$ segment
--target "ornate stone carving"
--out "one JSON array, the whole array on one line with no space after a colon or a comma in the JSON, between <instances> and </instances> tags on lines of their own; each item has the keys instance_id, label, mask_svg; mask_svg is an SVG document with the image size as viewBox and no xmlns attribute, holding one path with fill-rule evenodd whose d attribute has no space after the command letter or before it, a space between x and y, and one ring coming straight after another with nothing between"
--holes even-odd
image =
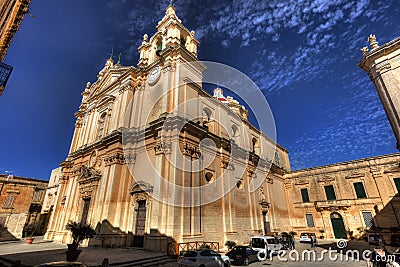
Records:
<instances>
[{"instance_id":1,"label":"ornate stone carving","mask_svg":"<svg viewBox=\"0 0 400 267\"><path fill-rule=\"evenodd\" d=\"M361 53L362 51L363 56L367 54L369 51L367 46L360 49Z\"/></svg>"},{"instance_id":2,"label":"ornate stone carving","mask_svg":"<svg viewBox=\"0 0 400 267\"><path fill-rule=\"evenodd\" d=\"M194 145L187 143L185 143L183 147L183 151L185 156L188 156L192 158L197 159L201 157L201 153L198 147Z\"/></svg>"},{"instance_id":3,"label":"ornate stone carving","mask_svg":"<svg viewBox=\"0 0 400 267\"><path fill-rule=\"evenodd\" d=\"M134 87L131 82L130 82L123 84L120 88L118 92L120 94L121 94L125 91L134 91Z\"/></svg>"},{"instance_id":4,"label":"ornate stone carving","mask_svg":"<svg viewBox=\"0 0 400 267\"><path fill-rule=\"evenodd\" d=\"M93 194L93 193L97 188L101 176L100 172L93 167L87 167L86 165L82 165L80 169L80 175L78 179L79 189L80 192L83 198L91 198Z\"/></svg>"},{"instance_id":5,"label":"ornate stone carving","mask_svg":"<svg viewBox=\"0 0 400 267\"><path fill-rule=\"evenodd\" d=\"M247 176L251 178L254 177L255 171L255 167L251 166L248 166L246 170L247 172Z\"/></svg>"},{"instance_id":6,"label":"ornate stone carving","mask_svg":"<svg viewBox=\"0 0 400 267\"><path fill-rule=\"evenodd\" d=\"M175 72L176 70L176 64L174 63L168 63L170 64L165 64L162 68L162 73L171 72Z\"/></svg>"},{"instance_id":7,"label":"ornate stone carving","mask_svg":"<svg viewBox=\"0 0 400 267\"><path fill-rule=\"evenodd\" d=\"M376 72L381 73L391 69L391 64L387 61L385 61L380 63L376 65L375 64L375 68Z\"/></svg>"},{"instance_id":8,"label":"ornate stone carving","mask_svg":"<svg viewBox=\"0 0 400 267\"><path fill-rule=\"evenodd\" d=\"M104 160L105 166L109 166L115 164L125 164L126 162L125 155L123 153L119 152L115 152L113 153L108 155L104 157Z\"/></svg>"},{"instance_id":9,"label":"ornate stone carving","mask_svg":"<svg viewBox=\"0 0 400 267\"><path fill-rule=\"evenodd\" d=\"M232 170L234 169L233 165L230 161L229 159L222 158L221 161L221 168L225 169Z\"/></svg>"},{"instance_id":10,"label":"ornate stone carving","mask_svg":"<svg viewBox=\"0 0 400 267\"><path fill-rule=\"evenodd\" d=\"M156 155L163 154L169 154L171 151L171 143L162 141L157 143L154 146L155 153Z\"/></svg>"}]
</instances>

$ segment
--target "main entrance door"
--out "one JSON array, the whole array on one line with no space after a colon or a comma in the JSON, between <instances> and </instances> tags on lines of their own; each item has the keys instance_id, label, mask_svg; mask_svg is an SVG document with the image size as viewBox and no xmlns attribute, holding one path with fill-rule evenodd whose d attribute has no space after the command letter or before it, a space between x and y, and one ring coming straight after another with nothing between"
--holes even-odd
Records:
<instances>
[{"instance_id":1,"label":"main entrance door","mask_svg":"<svg viewBox=\"0 0 400 267\"><path fill-rule=\"evenodd\" d=\"M334 232L334 235L336 239L346 239L347 237L345 228L342 216L339 213L335 212L330 215L332 227Z\"/></svg>"},{"instance_id":2,"label":"main entrance door","mask_svg":"<svg viewBox=\"0 0 400 267\"><path fill-rule=\"evenodd\" d=\"M142 200L138 201L138 207L136 211L136 224L134 242L134 246L137 247L143 247L144 241L145 228L146 216L146 202L145 200Z\"/></svg>"}]
</instances>

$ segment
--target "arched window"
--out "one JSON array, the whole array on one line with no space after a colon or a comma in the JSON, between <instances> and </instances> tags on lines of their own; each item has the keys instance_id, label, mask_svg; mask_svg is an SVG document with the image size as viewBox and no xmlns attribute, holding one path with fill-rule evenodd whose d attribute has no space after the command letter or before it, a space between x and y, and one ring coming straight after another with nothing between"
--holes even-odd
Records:
<instances>
[{"instance_id":1,"label":"arched window","mask_svg":"<svg viewBox=\"0 0 400 267\"><path fill-rule=\"evenodd\" d=\"M98 123L98 139L101 139L103 137L104 133L105 124L106 118L106 113L104 112L101 116Z\"/></svg>"},{"instance_id":2,"label":"arched window","mask_svg":"<svg viewBox=\"0 0 400 267\"><path fill-rule=\"evenodd\" d=\"M279 155L277 151L276 150L274 155L275 161L275 165L279 167L281 167L281 165Z\"/></svg>"}]
</instances>

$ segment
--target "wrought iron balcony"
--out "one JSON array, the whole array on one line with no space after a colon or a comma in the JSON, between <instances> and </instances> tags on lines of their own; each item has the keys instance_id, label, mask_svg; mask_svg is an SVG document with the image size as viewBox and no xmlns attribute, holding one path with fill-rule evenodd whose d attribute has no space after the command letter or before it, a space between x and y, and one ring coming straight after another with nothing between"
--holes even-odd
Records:
<instances>
[{"instance_id":1,"label":"wrought iron balcony","mask_svg":"<svg viewBox=\"0 0 400 267\"><path fill-rule=\"evenodd\" d=\"M0 62L0 95L1 95L5 87L13 69L14 68L2 62Z\"/></svg>"}]
</instances>

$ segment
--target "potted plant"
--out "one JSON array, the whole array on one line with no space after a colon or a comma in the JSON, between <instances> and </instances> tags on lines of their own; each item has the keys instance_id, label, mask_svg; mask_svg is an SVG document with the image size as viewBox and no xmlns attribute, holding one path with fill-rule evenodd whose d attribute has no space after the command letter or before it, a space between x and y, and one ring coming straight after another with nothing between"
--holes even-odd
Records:
<instances>
[{"instance_id":1,"label":"potted plant","mask_svg":"<svg viewBox=\"0 0 400 267\"><path fill-rule=\"evenodd\" d=\"M320 229L319 231L321 235L320 234L320 239L324 239L324 235L325 231L324 229Z\"/></svg>"},{"instance_id":2,"label":"potted plant","mask_svg":"<svg viewBox=\"0 0 400 267\"><path fill-rule=\"evenodd\" d=\"M90 226L92 225L85 223L81 222L81 223L71 221L66 225L66 229L70 231L72 236L72 243L68 245L68 249L66 252L67 261L75 261L78 259L80 252L82 251L77 249L79 245L83 240L94 237L96 233L95 229Z\"/></svg>"},{"instance_id":3,"label":"potted plant","mask_svg":"<svg viewBox=\"0 0 400 267\"><path fill-rule=\"evenodd\" d=\"M26 244L32 244L35 239L36 238L32 236L35 234L35 233L39 225L39 222L35 221L27 225L26 226L24 229L25 236L25 240Z\"/></svg>"}]
</instances>

